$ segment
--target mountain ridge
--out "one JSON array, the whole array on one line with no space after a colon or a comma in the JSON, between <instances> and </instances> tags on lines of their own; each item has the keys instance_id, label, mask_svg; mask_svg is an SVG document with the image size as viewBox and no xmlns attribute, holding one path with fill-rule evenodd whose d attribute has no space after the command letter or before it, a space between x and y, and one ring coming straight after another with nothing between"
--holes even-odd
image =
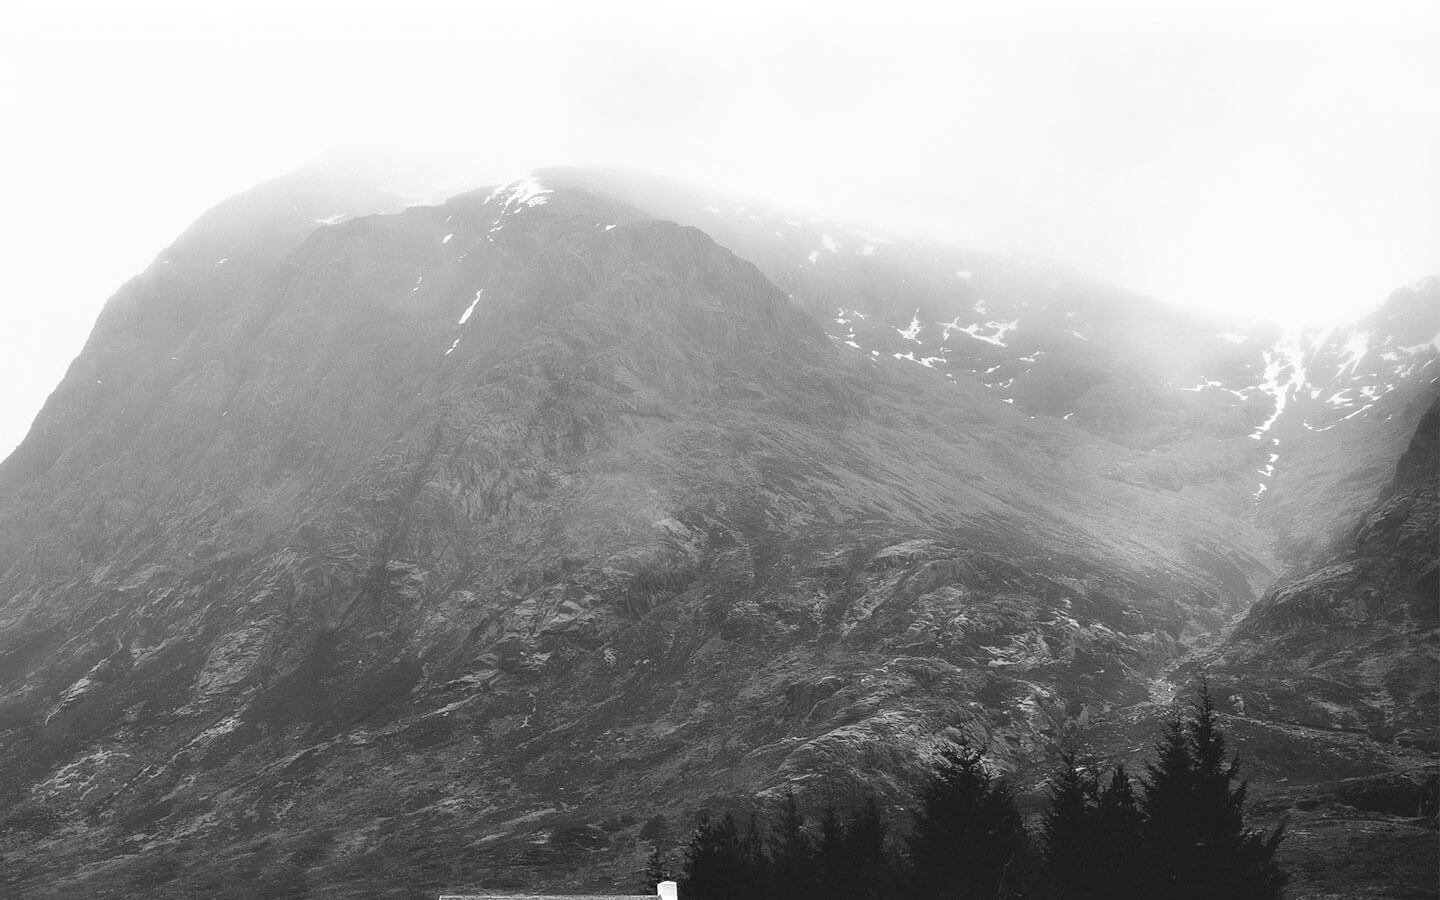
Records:
<instances>
[{"instance_id":1,"label":"mountain ridge","mask_svg":"<svg viewBox=\"0 0 1440 900\"><path fill-rule=\"evenodd\" d=\"M759 267L692 227L660 221L628 202L546 183L542 176L463 195L443 204L319 225L238 287L215 260L192 265L215 279L213 313L173 344L143 351L100 414L68 392L36 423L40 442L89 424L41 473L0 474L0 772L10 801L49 811L42 833L4 825L5 882L21 892L52 884L114 897L144 887L162 895L294 884L344 897L376 885L443 887L515 879L558 886L617 884L635 861L643 816L680 826L696 808L794 786L810 792L869 778L898 801L932 748L963 733L987 742L998 765L1022 772L1067 725L1151 707L1154 684L1187 647L1215 640L1278 572L1245 495L1246 419L1226 423L1223 454L1195 444L1207 424L1177 429L1170 455L1213 465L1192 483L1165 484L1154 446L1136 446L1010 402L983 379L845 345ZM107 381L107 330L71 369ZM968 336L962 360L1000 346ZM279 245L289 219L256 245Z\"/></svg>"}]
</instances>

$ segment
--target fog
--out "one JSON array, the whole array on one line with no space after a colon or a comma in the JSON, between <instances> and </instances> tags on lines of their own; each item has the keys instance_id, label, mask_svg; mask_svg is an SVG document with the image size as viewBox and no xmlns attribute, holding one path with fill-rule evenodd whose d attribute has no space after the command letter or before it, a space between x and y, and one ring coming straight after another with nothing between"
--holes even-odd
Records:
<instances>
[{"instance_id":1,"label":"fog","mask_svg":"<svg viewBox=\"0 0 1440 900\"><path fill-rule=\"evenodd\" d=\"M840 9L835 3L242 3L195 8L190 3L65 4L19 2L0 15L0 106L7 136L0 148L6 202L0 321L0 454L10 451L81 345L103 301L211 204L339 145L429 158L446 184L556 164L615 163L660 172L805 210L1003 253L1050 258L1171 302L1284 321L1350 317L1440 265L1440 19L1434 4L890 4Z\"/></svg>"}]
</instances>

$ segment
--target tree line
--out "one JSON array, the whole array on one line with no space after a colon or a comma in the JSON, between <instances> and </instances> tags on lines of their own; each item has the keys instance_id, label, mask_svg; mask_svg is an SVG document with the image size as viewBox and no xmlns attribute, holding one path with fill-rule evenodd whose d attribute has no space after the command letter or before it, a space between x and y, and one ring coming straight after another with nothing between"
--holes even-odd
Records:
<instances>
[{"instance_id":1,"label":"tree line","mask_svg":"<svg viewBox=\"0 0 1440 900\"><path fill-rule=\"evenodd\" d=\"M1046 810L1034 835L1027 830L1010 783L991 772L980 749L965 744L944 750L919 794L909 823L893 823L872 794L845 811L828 804L813 822L802 814L792 793L765 822L753 814L743 824L732 814L702 818L689 840L679 881L685 900L886 900L905 897L939 900L1140 900L1144 898L1262 900L1279 897L1287 878L1275 857L1284 826L1268 834L1245 825L1246 786L1236 758L1228 753L1208 688L1202 682L1190 714L1172 716L1138 780L1118 764L1105 776L1079 766L1073 753L1065 753L1049 781ZM651 884L670 875L657 849L646 872Z\"/></svg>"}]
</instances>

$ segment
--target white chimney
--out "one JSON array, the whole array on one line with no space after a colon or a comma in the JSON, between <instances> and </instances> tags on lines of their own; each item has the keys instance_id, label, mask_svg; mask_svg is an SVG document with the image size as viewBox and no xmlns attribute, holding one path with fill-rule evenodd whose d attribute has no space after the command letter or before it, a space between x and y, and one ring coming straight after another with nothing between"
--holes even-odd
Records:
<instances>
[{"instance_id":1,"label":"white chimney","mask_svg":"<svg viewBox=\"0 0 1440 900\"><path fill-rule=\"evenodd\" d=\"M677 900L678 896L678 887L676 882L672 881L664 881L657 885L658 896L659 900Z\"/></svg>"}]
</instances>

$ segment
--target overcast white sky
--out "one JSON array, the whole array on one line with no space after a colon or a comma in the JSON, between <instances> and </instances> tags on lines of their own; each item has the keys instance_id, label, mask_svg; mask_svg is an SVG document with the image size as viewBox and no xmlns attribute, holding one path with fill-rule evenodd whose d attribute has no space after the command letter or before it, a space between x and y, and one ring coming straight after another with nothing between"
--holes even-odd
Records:
<instances>
[{"instance_id":1,"label":"overcast white sky","mask_svg":"<svg viewBox=\"0 0 1440 900\"><path fill-rule=\"evenodd\" d=\"M995 3L603 2L173 2L77 3L7 0L0 14L0 184L7 207L0 236L0 455L14 446L82 343L102 303L208 206L339 144L464 156L495 172L574 162L622 162L882 226L1004 252L1049 256L1167 300L1284 319L1347 316L1379 302L1392 289L1440 268L1440 3Z\"/></svg>"}]
</instances>

